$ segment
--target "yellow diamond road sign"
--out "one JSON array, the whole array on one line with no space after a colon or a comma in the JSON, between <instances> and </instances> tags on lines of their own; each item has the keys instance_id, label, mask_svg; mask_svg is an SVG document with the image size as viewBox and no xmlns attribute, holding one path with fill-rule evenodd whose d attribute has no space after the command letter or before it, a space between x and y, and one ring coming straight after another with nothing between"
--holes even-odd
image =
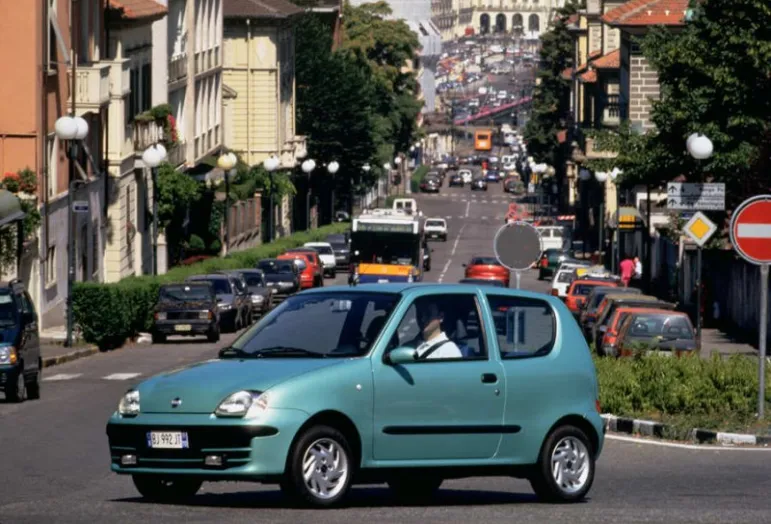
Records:
<instances>
[{"instance_id":1,"label":"yellow diamond road sign","mask_svg":"<svg viewBox=\"0 0 771 524\"><path fill-rule=\"evenodd\" d=\"M696 212L690 220L684 225L684 231L698 246L703 247L706 242L710 239L717 229L717 226L705 215L701 212Z\"/></svg>"}]
</instances>

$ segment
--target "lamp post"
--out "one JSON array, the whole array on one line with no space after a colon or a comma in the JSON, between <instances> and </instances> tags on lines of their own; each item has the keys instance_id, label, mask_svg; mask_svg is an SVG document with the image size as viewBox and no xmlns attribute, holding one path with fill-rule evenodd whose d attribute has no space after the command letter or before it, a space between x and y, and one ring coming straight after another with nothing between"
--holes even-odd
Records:
<instances>
[{"instance_id":1,"label":"lamp post","mask_svg":"<svg viewBox=\"0 0 771 524\"><path fill-rule=\"evenodd\" d=\"M310 179L312 171L315 169L316 165L315 160L309 159L304 161L301 165L301 169L307 176L306 206L306 220L307 222L306 227L307 231L311 229L311 213L310 215L311 203L310 205L311 200Z\"/></svg>"},{"instance_id":2,"label":"lamp post","mask_svg":"<svg viewBox=\"0 0 771 524\"><path fill-rule=\"evenodd\" d=\"M158 218L158 190L157 177L158 167L166 158L167 152L164 146L160 144L156 144L148 147L142 154L142 160L146 167L150 168L151 172L153 192L153 219L152 254L152 275L158 275L158 251L157 246L159 233Z\"/></svg>"},{"instance_id":3,"label":"lamp post","mask_svg":"<svg viewBox=\"0 0 771 524\"><path fill-rule=\"evenodd\" d=\"M397 194L403 193L402 189L404 184L404 180L402 164L402 159L399 153L394 159L394 165L397 172L399 183L397 187Z\"/></svg>"},{"instance_id":4,"label":"lamp post","mask_svg":"<svg viewBox=\"0 0 771 524\"><path fill-rule=\"evenodd\" d=\"M611 181L614 185L615 190L616 224L616 236L615 243L611 240L613 251L612 269L617 275L620 270L619 266L621 253L620 246L621 233L620 226L620 193L617 180L619 175L623 174L623 171L616 167L609 173Z\"/></svg>"},{"instance_id":5,"label":"lamp post","mask_svg":"<svg viewBox=\"0 0 771 524\"><path fill-rule=\"evenodd\" d=\"M75 164L77 160L79 143L87 137L89 129L88 123L81 117L62 116L55 123L55 134L61 140L67 141L68 172L69 185L68 196L68 264L66 310L66 346L71 347L73 343L74 320L72 302L72 294L75 277L75 223L73 212L74 191L84 183L75 179Z\"/></svg>"},{"instance_id":6,"label":"lamp post","mask_svg":"<svg viewBox=\"0 0 771 524\"><path fill-rule=\"evenodd\" d=\"M279 158L275 155L272 155L263 161L263 166L266 170L268 172L270 184L269 203L269 219L268 242L271 242L274 238L275 234L274 203L274 179L273 174L278 168L280 164Z\"/></svg>"},{"instance_id":7,"label":"lamp post","mask_svg":"<svg viewBox=\"0 0 771 524\"><path fill-rule=\"evenodd\" d=\"M391 164L389 163L384 163L383 166L384 171L385 169L386 175L386 189L385 193L386 201L390 193L390 188Z\"/></svg>"},{"instance_id":8,"label":"lamp post","mask_svg":"<svg viewBox=\"0 0 771 524\"><path fill-rule=\"evenodd\" d=\"M336 184L335 175L339 169L339 163L336 161L331 161L327 166L327 172L331 175L332 179L331 185L330 206L330 223L334 222L335 218L335 203L336 205L335 196L335 182Z\"/></svg>"},{"instance_id":9,"label":"lamp post","mask_svg":"<svg viewBox=\"0 0 771 524\"><path fill-rule=\"evenodd\" d=\"M598 218L598 248L600 259L600 261L603 261L604 244L604 217L605 195L605 185L610 175L608 172L601 172L599 171L595 173L595 178L601 187L601 193Z\"/></svg>"},{"instance_id":10,"label":"lamp post","mask_svg":"<svg viewBox=\"0 0 771 524\"><path fill-rule=\"evenodd\" d=\"M586 258L586 246L587 244L586 239L587 223L588 216L586 204L584 196L585 196L585 185L583 189L579 189L579 201L581 205L582 213L581 227L582 247L583 257ZM579 181L586 183L591 179L591 172L584 168L579 169Z\"/></svg>"},{"instance_id":11,"label":"lamp post","mask_svg":"<svg viewBox=\"0 0 771 524\"><path fill-rule=\"evenodd\" d=\"M688 138L686 142L686 147L690 155L698 161L708 159L713 154L713 144L709 138L701 134L693 133ZM701 348L702 314L702 247L697 245L697 280L696 284L697 290L696 319L696 334L699 348Z\"/></svg>"},{"instance_id":12,"label":"lamp post","mask_svg":"<svg viewBox=\"0 0 771 524\"><path fill-rule=\"evenodd\" d=\"M224 227L224 254L228 254L230 239L229 229L230 201L230 196L229 191L230 187L229 182L230 176L232 171L235 171L235 167L237 163L237 158L234 153L223 153L218 159L217 165L224 171L225 191Z\"/></svg>"},{"instance_id":13,"label":"lamp post","mask_svg":"<svg viewBox=\"0 0 771 524\"><path fill-rule=\"evenodd\" d=\"M369 164L365 164L362 166L362 170L365 174L368 174L371 168ZM376 195L376 206L379 200L379 183L375 185ZM353 206L351 209L351 218L353 218ZM363 204L362 207L363 209Z\"/></svg>"}]
</instances>

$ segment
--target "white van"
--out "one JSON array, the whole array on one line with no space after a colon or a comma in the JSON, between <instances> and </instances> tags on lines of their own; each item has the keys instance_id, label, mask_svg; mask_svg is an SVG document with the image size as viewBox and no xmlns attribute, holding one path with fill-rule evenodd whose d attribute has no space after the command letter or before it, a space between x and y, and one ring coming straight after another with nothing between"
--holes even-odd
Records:
<instances>
[{"instance_id":1,"label":"white van","mask_svg":"<svg viewBox=\"0 0 771 524\"><path fill-rule=\"evenodd\" d=\"M542 241L542 248L545 252L548 249L565 249L567 246L567 240L564 234L563 228L558 226L542 226L536 228L541 235Z\"/></svg>"},{"instance_id":2,"label":"white van","mask_svg":"<svg viewBox=\"0 0 771 524\"><path fill-rule=\"evenodd\" d=\"M418 214L418 210L417 201L412 198L396 198L393 202L392 209L398 211L402 211L408 214L413 215Z\"/></svg>"}]
</instances>

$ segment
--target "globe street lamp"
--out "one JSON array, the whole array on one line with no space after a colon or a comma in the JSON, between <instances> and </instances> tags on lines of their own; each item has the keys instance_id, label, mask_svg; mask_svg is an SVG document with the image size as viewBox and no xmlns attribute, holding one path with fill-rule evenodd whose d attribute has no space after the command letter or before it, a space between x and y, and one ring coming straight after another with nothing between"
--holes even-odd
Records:
<instances>
[{"instance_id":1,"label":"globe street lamp","mask_svg":"<svg viewBox=\"0 0 771 524\"><path fill-rule=\"evenodd\" d=\"M273 240L275 231L274 216L274 178L273 173L280 167L280 159L274 154L263 161L263 166L268 173L270 185L269 200L269 212L268 214L269 218L268 243Z\"/></svg>"},{"instance_id":2,"label":"globe street lamp","mask_svg":"<svg viewBox=\"0 0 771 524\"><path fill-rule=\"evenodd\" d=\"M228 253L230 240L229 228L230 208L230 195L229 191L230 187L229 182L230 176L235 173L235 167L238 160L234 153L223 153L218 159L217 164L224 171L225 189L225 200L224 223L224 254Z\"/></svg>"},{"instance_id":3,"label":"globe street lamp","mask_svg":"<svg viewBox=\"0 0 771 524\"><path fill-rule=\"evenodd\" d=\"M623 170L619 169L618 167L614 167L612 171L609 174L611 182L614 186L615 191L616 213L616 233L615 245L613 251L613 259L612 268L617 274L619 270L618 266L620 263L620 253L621 255L620 242L621 238L619 225L620 209L620 193L617 180L619 175L623 174Z\"/></svg>"},{"instance_id":4,"label":"globe street lamp","mask_svg":"<svg viewBox=\"0 0 771 524\"><path fill-rule=\"evenodd\" d=\"M335 209L336 205L335 192L335 183L336 185L335 175L338 171L340 167L338 161L331 161L327 166L327 172L331 175L332 179L331 183L330 202L330 224L335 220Z\"/></svg>"},{"instance_id":5,"label":"globe street lamp","mask_svg":"<svg viewBox=\"0 0 771 524\"><path fill-rule=\"evenodd\" d=\"M73 311L72 295L75 278L75 222L73 214L74 193L78 187L85 185L84 181L75 179L75 164L77 160L79 144L88 136L89 128L87 121L80 116L62 116L55 123L55 133L58 139L67 142L68 172L69 185L68 198L68 270L66 304L66 347L72 347L73 341L74 320Z\"/></svg>"},{"instance_id":6,"label":"globe street lamp","mask_svg":"<svg viewBox=\"0 0 771 524\"><path fill-rule=\"evenodd\" d=\"M316 165L315 160L309 159L304 161L301 165L301 169L307 176L306 206L306 230L311 230L311 217L310 210L311 194L310 179L312 171L315 169Z\"/></svg>"},{"instance_id":7,"label":"globe street lamp","mask_svg":"<svg viewBox=\"0 0 771 524\"><path fill-rule=\"evenodd\" d=\"M167 152L164 146L160 144L156 144L148 147L142 154L142 160L146 167L150 168L152 181L153 193L153 225L152 248L152 261L153 275L158 275L158 252L157 245L159 232L158 219L159 196L157 179L158 173L158 167L166 158Z\"/></svg>"}]
</instances>

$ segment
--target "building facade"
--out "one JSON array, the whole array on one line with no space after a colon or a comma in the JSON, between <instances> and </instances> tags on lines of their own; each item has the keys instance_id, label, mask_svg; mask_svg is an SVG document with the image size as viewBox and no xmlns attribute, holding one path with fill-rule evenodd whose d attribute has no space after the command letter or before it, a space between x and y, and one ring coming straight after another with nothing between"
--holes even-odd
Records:
<instances>
[{"instance_id":1,"label":"building facade","mask_svg":"<svg viewBox=\"0 0 771 524\"><path fill-rule=\"evenodd\" d=\"M433 23L439 30L443 41L447 41L452 40L455 36L458 18L458 11L455 4L458 3L458 0L431 0L431 19Z\"/></svg>"}]
</instances>

